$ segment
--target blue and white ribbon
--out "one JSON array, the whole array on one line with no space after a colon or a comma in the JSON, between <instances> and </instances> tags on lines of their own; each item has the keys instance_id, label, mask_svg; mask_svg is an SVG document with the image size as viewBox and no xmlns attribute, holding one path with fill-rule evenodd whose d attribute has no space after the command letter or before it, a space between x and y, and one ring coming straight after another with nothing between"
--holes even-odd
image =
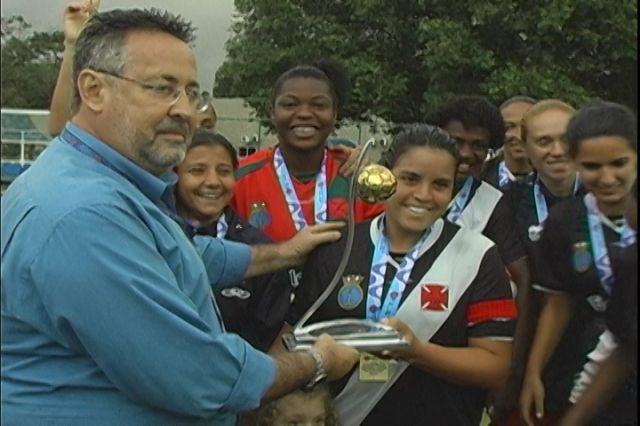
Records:
<instances>
[{"instance_id":1,"label":"blue and white ribbon","mask_svg":"<svg viewBox=\"0 0 640 426\"><path fill-rule=\"evenodd\" d=\"M377 321L385 317L394 316L398 310L402 296L405 290L415 263L421 252L424 253L428 248L423 247L424 244L431 232L432 226L428 227L424 232L411 250L406 254L399 267L382 304L382 296L387 265L390 258L389 251L389 242L385 232L384 217L380 221L381 231L381 238L375 246L372 262L367 295L366 310L366 315L367 319Z\"/></svg>"},{"instance_id":2,"label":"blue and white ribbon","mask_svg":"<svg viewBox=\"0 0 640 426\"><path fill-rule=\"evenodd\" d=\"M584 202L587 209L587 215L590 235L596 267L600 281L607 294L611 294L613 284L615 280L612 269L602 225L604 219L609 220L598 210L596 198L592 193L587 193L584 198ZM620 236L620 242L623 244L632 244L636 238L635 231L632 230L626 222L622 227L613 227Z\"/></svg>"},{"instance_id":3,"label":"blue and white ribbon","mask_svg":"<svg viewBox=\"0 0 640 426\"><path fill-rule=\"evenodd\" d=\"M511 182L516 181L516 177L513 174L507 167L504 160L499 163L498 170L498 187L503 188Z\"/></svg>"},{"instance_id":4,"label":"blue and white ribbon","mask_svg":"<svg viewBox=\"0 0 640 426\"><path fill-rule=\"evenodd\" d=\"M222 239L224 239L228 230L228 225L224 213L222 213L219 218L216 225L216 237Z\"/></svg>"},{"instance_id":5,"label":"blue and white ribbon","mask_svg":"<svg viewBox=\"0 0 640 426\"><path fill-rule=\"evenodd\" d=\"M463 186L456 196L452 201L450 205L450 210L446 218L452 223L456 223L462 213L468 202L471 192L473 184L473 177L469 176L466 180Z\"/></svg>"},{"instance_id":6,"label":"blue and white ribbon","mask_svg":"<svg viewBox=\"0 0 640 426\"><path fill-rule=\"evenodd\" d=\"M280 149L276 148L274 152L274 165L277 176L288 206L289 211L297 231L299 231L308 225L306 221L302 207L297 195L288 170ZM327 219L327 175L326 171L327 155L327 150L325 150L321 168L316 177L315 185L314 204L314 213L315 223L324 223Z\"/></svg>"}]
</instances>

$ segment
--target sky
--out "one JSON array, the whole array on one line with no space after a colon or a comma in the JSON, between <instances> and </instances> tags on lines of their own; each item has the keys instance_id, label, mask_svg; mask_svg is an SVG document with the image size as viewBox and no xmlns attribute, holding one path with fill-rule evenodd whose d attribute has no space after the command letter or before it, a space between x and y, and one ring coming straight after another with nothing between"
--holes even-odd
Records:
<instances>
[{"instance_id":1,"label":"sky","mask_svg":"<svg viewBox=\"0 0 640 426\"><path fill-rule=\"evenodd\" d=\"M199 74L199 81L204 90L211 91L213 86L215 72L222 63L225 56L224 44L231 35L230 28L234 14L234 7L233 0L101 0L100 10L104 11L117 8L144 8L157 7L182 16L190 20L196 28L195 53L197 58ZM20 15L37 31L47 31L62 30L62 20L64 9L71 0L1 0L1 15L6 18L16 15Z\"/></svg>"}]
</instances>

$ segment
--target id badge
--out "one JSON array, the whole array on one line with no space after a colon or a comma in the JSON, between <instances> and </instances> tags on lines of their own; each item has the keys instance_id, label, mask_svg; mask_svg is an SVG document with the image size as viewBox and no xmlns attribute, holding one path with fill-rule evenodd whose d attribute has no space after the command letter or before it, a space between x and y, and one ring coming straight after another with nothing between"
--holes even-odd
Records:
<instances>
[{"instance_id":1,"label":"id badge","mask_svg":"<svg viewBox=\"0 0 640 426\"><path fill-rule=\"evenodd\" d=\"M391 360L380 358L368 353L360 353L359 374L359 380L365 382L385 382L390 379L392 371L392 365Z\"/></svg>"}]
</instances>

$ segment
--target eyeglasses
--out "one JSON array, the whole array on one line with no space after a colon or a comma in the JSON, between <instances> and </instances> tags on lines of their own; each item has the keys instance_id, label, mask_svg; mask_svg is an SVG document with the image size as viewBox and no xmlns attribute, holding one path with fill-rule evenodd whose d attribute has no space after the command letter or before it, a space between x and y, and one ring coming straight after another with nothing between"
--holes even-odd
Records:
<instances>
[{"instance_id":1,"label":"eyeglasses","mask_svg":"<svg viewBox=\"0 0 640 426\"><path fill-rule=\"evenodd\" d=\"M163 83L153 84L144 82L124 76L114 72L101 69L94 69L94 71L105 74L118 79L136 84L143 89L151 93L153 97L165 103L169 106L175 105L184 91L191 106L199 112L206 110L209 104L207 99L201 95L197 86L193 87L187 87L183 90L174 84L168 83Z\"/></svg>"}]
</instances>

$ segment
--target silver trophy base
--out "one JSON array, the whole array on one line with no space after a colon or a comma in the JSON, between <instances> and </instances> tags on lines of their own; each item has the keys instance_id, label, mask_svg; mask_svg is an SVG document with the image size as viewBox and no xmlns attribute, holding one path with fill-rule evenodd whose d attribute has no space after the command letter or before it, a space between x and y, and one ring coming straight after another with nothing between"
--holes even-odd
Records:
<instances>
[{"instance_id":1,"label":"silver trophy base","mask_svg":"<svg viewBox=\"0 0 640 426\"><path fill-rule=\"evenodd\" d=\"M313 346L320 334L329 334L335 341L365 352L379 352L387 350L395 350L408 347L409 343L394 329L386 325L363 319L339 319L316 323L294 330L293 334L283 335L283 341L288 350L293 351L306 350Z\"/></svg>"}]
</instances>

